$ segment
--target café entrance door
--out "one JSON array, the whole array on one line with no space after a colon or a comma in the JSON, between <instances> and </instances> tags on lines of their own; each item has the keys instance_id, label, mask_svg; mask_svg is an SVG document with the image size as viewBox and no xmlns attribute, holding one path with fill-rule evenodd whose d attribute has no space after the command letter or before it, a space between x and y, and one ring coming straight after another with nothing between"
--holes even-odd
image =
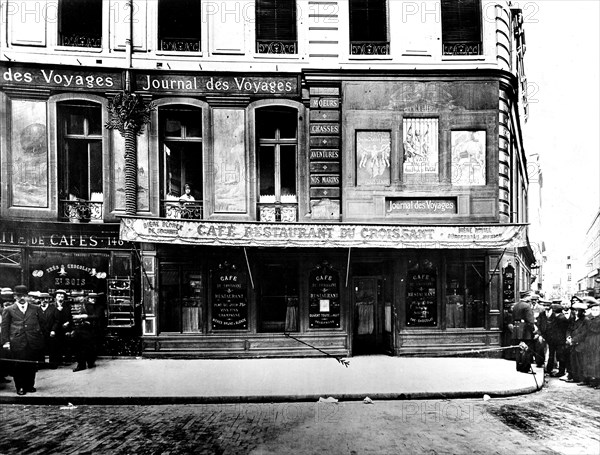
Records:
<instances>
[{"instance_id":1,"label":"caf\u00e9 entrance door","mask_svg":"<svg viewBox=\"0 0 600 455\"><path fill-rule=\"evenodd\" d=\"M353 277L353 303L354 313L353 336L353 355L364 355L388 353L392 353L391 318L391 302L385 302L383 294L384 279L379 276Z\"/></svg>"}]
</instances>

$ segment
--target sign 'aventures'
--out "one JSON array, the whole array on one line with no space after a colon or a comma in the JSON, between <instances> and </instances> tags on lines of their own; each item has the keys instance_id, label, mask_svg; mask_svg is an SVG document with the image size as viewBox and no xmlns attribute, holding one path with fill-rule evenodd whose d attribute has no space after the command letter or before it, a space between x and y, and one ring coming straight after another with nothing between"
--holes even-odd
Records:
<instances>
[{"instance_id":1,"label":"sign 'aventures'","mask_svg":"<svg viewBox=\"0 0 600 455\"><path fill-rule=\"evenodd\" d=\"M137 74L136 79L136 90L144 92L182 92L200 94L231 94L258 95L293 95L298 94L298 78L294 76L279 76L275 77L255 76L205 76L162 74Z\"/></svg>"}]
</instances>

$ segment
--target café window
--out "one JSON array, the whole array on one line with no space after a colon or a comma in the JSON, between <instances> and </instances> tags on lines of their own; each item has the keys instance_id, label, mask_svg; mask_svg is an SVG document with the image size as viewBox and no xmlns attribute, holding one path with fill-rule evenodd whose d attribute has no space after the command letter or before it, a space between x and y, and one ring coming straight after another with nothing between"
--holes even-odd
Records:
<instances>
[{"instance_id":1,"label":"caf\u00e9 window","mask_svg":"<svg viewBox=\"0 0 600 455\"><path fill-rule=\"evenodd\" d=\"M446 328L482 328L485 324L485 292L486 286L484 260L474 260L472 261L449 262L447 267L446 284L446 297L445 301L446 309Z\"/></svg>"},{"instance_id":2,"label":"caf\u00e9 window","mask_svg":"<svg viewBox=\"0 0 600 455\"><path fill-rule=\"evenodd\" d=\"M159 0L158 5L158 21L159 49L163 51L190 52L200 52L201 48L201 0Z\"/></svg>"},{"instance_id":3,"label":"caf\u00e9 window","mask_svg":"<svg viewBox=\"0 0 600 455\"><path fill-rule=\"evenodd\" d=\"M256 53L277 54L298 54L297 44L296 5L296 0L256 0Z\"/></svg>"},{"instance_id":4,"label":"caf\u00e9 window","mask_svg":"<svg viewBox=\"0 0 600 455\"><path fill-rule=\"evenodd\" d=\"M295 262L288 263L268 263L261 266L260 287L258 298L259 318L259 332L290 332L298 330L298 268Z\"/></svg>"},{"instance_id":5,"label":"caf\u00e9 window","mask_svg":"<svg viewBox=\"0 0 600 455\"><path fill-rule=\"evenodd\" d=\"M202 218L203 183L202 138L202 109L185 106L170 106L159 111L160 132L162 157L161 161L163 216L171 218Z\"/></svg>"},{"instance_id":6,"label":"caf\u00e9 window","mask_svg":"<svg viewBox=\"0 0 600 455\"><path fill-rule=\"evenodd\" d=\"M198 333L203 331L204 317L205 281L201 271L190 265L167 263L161 264L160 277L160 295L159 328L160 332L181 333Z\"/></svg>"},{"instance_id":7,"label":"caf\u00e9 window","mask_svg":"<svg viewBox=\"0 0 600 455\"><path fill-rule=\"evenodd\" d=\"M101 110L101 106L96 104L80 102L82 103L61 103L58 107L60 131L59 166L59 196L65 207L65 212L69 212L71 217L86 217L97 218L102 215L96 213L101 207L103 199L103 167L102 134L103 130Z\"/></svg>"},{"instance_id":8,"label":"caf\u00e9 window","mask_svg":"<svg viewBox=\"0 0 600 455\"><path fill-rule=\"evenodd\" d=\"M77 47L100 48L102 44L102 0L60 0L59 5L59 46Z\"/></svg>"},{"instance_id":9,"label":"caf\u00e9 window","mask_svg":"<svg viewBox=\"0 0 600 455\"><path fill-rule=\"evenodd\" d=\"M480 0L441 0L442 29L443 55L456 55L460 56L469 55L481 55L482 51L481 32L481 21Z\"/></svg>"},{"instance_id":10,"label":"caf\u00e9 window","mask_svg":"<svg viewBox=\"0 0 600 455\"><path fill-rule=\"evenodd\" d=\"M257 166L260 219L264 221L296 221L297 191L297 178L296 173L297 165L298 133L298 113L295 109L279 107L281 108L264 108L256 110L257 135Z\"/></svg>"},{"instance_id":11,"label":"caf\u00e9 window","mask_svg":"<svg viewBox=\"0 0 600 455\"><path fill-rule=\"evenodd\" d=\"M385 55L389 54L389 45L387 15L387 0L349 0L350 16L350 42L351 48L350 53L353 55Z\"/></svg>"}]
</instances>

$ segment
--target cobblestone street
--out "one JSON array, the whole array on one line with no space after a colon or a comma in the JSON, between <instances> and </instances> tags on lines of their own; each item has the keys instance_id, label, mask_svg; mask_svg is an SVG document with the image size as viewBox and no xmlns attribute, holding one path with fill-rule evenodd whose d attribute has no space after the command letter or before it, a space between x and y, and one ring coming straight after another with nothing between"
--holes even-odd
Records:
<instances>
[{"instance_id":1,"label":"cobblestone street","mask_svg":"<svg viewBox=\"0 0 600 455\"><path fill-rule=\"evenodd\" d=\"M528 453L600 454L600 391L553 380L539 393L511 398L489 400L437 400L376 402L372 404L357 402L139 406L77 406L73 407L5 405L0 408L0 454L177 454L194 453L217 454L276 454L283 453L306 454L377 454L424 453L433 454L470 453L497 454Z\"/></svg>"}]
</instances>

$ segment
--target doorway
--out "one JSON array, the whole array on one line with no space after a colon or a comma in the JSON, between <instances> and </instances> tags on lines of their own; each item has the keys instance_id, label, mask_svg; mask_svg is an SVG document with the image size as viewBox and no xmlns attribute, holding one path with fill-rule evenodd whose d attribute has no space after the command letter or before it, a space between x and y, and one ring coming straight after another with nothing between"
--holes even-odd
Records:
<instances>
[{"instance_id":1,"label":"doorway","mask_svg":"<svg viewBox=\"0 0 600 455\"><path fill-rule=\"evenodd\" d=\"M353 278L353 308L354 312L353 337L353 355L366 355L392 353L391 336L391 301L386 301L384 297L384 279L379 276L359 276Z\"/></svg>"}]
</instances>

